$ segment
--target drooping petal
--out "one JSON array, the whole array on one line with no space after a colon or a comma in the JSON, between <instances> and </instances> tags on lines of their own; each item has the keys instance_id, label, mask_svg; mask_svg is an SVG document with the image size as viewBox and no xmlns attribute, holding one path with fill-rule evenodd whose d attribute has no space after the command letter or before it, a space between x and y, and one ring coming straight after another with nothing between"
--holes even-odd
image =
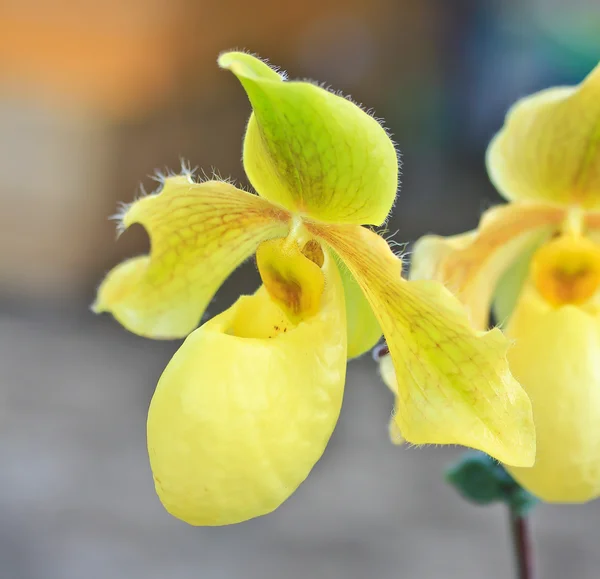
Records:
<instances>
[{"instance_id":1,"label":"drooping petal","mask_svg":"<svg viewBox=\"0 0 600 579\"><path fill-rule=\"evenodd\" d=\"M600 208L600 64L588 76L581 84L575 87L563 87L547 89L518 101L508 112L504 126L491 142L487 155L487 165L490 178L502 195L511 200L537 200L566 204L578 204L590 208Z\"/></svg>"},{"instance_id":2,"label":"drooping petal","mask_svg":"<svg viewBox=\"0 0 600 579\"><path fill-rule=\"evenodd\" d=\"M289 228L290 215L263 199L240 190L227 183L214 181L193 184L187 176L167 177L160 193L147 196L129 206L122 219L124 229L135 223L143 225L150 237L152 253L125 261L110 272L100 286L96 302L93 307L95 312L110 312L121 324L134 333L151 338L175 338L185 336L197 326L206 307L216 291L231 272L254 252L261 241L271 238L285 236Z\"/></svg>"},{"instance_id":3,"label":"drooping petal","mask_svg":"<svg viewBox=\"0 0 600 579\"><path fill-rule=\"evenodd\" d=\"M323 269L326 282L318 312L295 325L263 286L255 295L241 297L230 309L206 323L187 338L162 375L151 403L148 420L149 454L157 491L167 511L193 525L222 525L235 523L272 512L292 494L321 456L337 421L342 401L346 362L346 350L343 288L332 258L325 254Z\"/></svg>"},{"instance_id":4,"label":"drooping petal","mask_svg":"<svg viewBox=\"0 0 600 579\"><path fill-rule=\"evenodd\" d=\"M432 281L406 281L401 278L401 263L383 239L367 229L356 226L311 226L312 230L336 251L360 284L380 323L388 344L396 373L397 403L396 419L402 435L412 443L460 444L480 449L502 461L521 466L532 465L535 454L535 435L529 399L517 382L511 376L506 358L509 342L498 329L487 332L475 332L469 324L466 314L455 297L439 283Z\"/></svg>"},{"instance_id":5,"label":"drooping petal","mask_svg":"<svg viewBox=\"0 0 600 579\"><path fill-rule=\"evenodd\" d=\"M355 279L342 260L336 259L337 264L340 272L345 294L347 335L348 343L348 358L355 358L372 349L382 336L382 330L365 295Z\"/></svg>"},{"instance_id":6,"label":"drooping petal","mask_svg":"<svg viewBox=\"0 0 600 579\"><path fill-rule=\"evenodd\" d=\"M232 52L223 54L219 59L220 66L230 70L237 76L247 93L253 107L244 142L244 166L251 183L260 195L293 211L327 222L382 224L393 205L398 184L398 161L394 146L383 128L376 120L350 101L308 82L288 82L263 62L248 54Z\"/></svg>"},{"instance_id":7,"label":"drooping petal","mask_svg":"<svg viewBox=\"0 0 600 579\"><path fill-rule=\"evenodd\" d=\"M537 453L535 465L530 468L509 468L511 473L521 485L545 501L554 502L584 502L600 496L600 312L595 308L588 312L572 305L555 308L541 299L533 287L529 285L524 291L507 329L507 335L516 342L509 352L510 369L526 390L532 402L537 436Z\"/></svg>"},{"instance_id":8,"label":"drooping petal","mask_svg":"<svg viewBox=\"0 0 600 579\"><path fill-rule=\"evenodd\" d=\"M494 207L485 213L476 231L452 237L426 236L420 239L415 246L411 266L410 279L433 279L444 283L468 309L472 325L479 329L487 329L492 296L502 275L517 258L529 247L545 237L565 219L566 212L563 208L534 203L518 203Z\"/></svg>"}]
</instances>

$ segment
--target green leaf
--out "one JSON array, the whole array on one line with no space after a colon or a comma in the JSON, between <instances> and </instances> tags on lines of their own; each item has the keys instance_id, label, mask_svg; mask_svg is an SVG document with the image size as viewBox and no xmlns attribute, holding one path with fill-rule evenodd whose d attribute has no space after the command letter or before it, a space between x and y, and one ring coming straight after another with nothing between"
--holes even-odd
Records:
<instances>
[{"instance_id":1,"label":"green leaf","mask_svg":"<svg viewBox=\"0 0 600 579\"><path fill-rule=\"evenodd\" d=\"M521 487L510 475L501 464L485 453L474 451L465 453L459 462L447 470L446 479L461 495L470 502L480 505L486 505L498 502L503 502L508 505L514 515L524 516L540 501L536 497Z\"/></svg>"}]
</instances>

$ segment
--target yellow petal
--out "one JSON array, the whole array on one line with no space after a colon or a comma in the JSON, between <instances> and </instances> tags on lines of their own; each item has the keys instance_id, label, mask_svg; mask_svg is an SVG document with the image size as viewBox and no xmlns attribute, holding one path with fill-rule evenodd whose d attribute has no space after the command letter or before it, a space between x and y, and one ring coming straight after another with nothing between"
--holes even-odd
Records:
<instances>
[{"instance_id":1,"label":"yellow petal","mask_svg":"<svg viewBox=\"0 0 600 579\"><path fill-rule=\"evenodd\" d=\"M247 93L253 108L245 137L243 157L245 170L252 184L260 195L295 212L328 222L381 224L386 218L393 204L398 184L398 160L393 144L383 128L376 120L349 100L308 82L286 81L267 65L249 54L232 52L223 54L219 59L220 66L230 70L237 76Z\"/></svg>"},{"instance_id":2,"label":"yellow petal","mask_svg":"<svg viewBox=\"0 0 600 579\"><path fill-rule=\"evenodd\" d=\"M476 231L452 237L426 236L418 241L413 251L410 279L433 279L444 283L468 309L471 322L478 329L487 329L492 297L502 275L517 258L529 247L545 237L565 219L566 212L563 208L534 203L516 203L492 208L485 213Z\"/></svg>"},{"instance_id":3,"label":"yellow petal","mask_svg":"<svg viewBox=\"0 0 600 579\"><path fill-rule=\"evenodd\" d=\"M146 228L151 242L151 254L126 261L113 269L101 284L94 308L95 312L110 312L121 324L134 333L152 338L175 338L185 336L197 326L206 307L221 284L234 269L254 253L259 243L268 238L285 236L289 228L289 215L263 199L240 190L227 183L214 181L193 184L186 176L167 177L160 193L147 196L129 205L122 219L123 228L138 222Z\"/></svg>"},{"instance_id":4,"label":"yellow petal","mask_svg":"<svg viewBox=\"0 0 600 579\"><path fill-rule=\"evenodd\" d=\"M528 393L532 402L537 436L537 453L535 465L531 468L508 468L520 484L545 501L556 502L583 502L600 496L600 312L588 313L572 305L555 308L541 299L532 286L528 285L523 294L507 328L508 336L515 339L515 345L509 350L509 361L512 372Z\"/></svg>"},{"instance_id":5,"label":"yellow petal","mask_svg":"<svg viewBox=\"0 0 600 579\"><path fill-rule=\"evenodd\" d=\"M382 337L382 330L365 295L355 279L341 260L335 259L340 272L345 294L347 335L348 343L348 358L355 358L372 349Z\"/></svg>"},{"instance_id":6,"label":"yellow petal","mask_svg":"<svg viewBox=\"0 0 600 579\"><path fill-rule=\"evenodd\" d=\"M588 208L600 207L600 64L588 76L581 84L575 87L563 87L547 89L518 101L511 109L507 115L504 127L492 140L487 153L487 165L490 178L502 195L510 200L542 200L555 203L570 204L576 203Z\"/></svg>"},{"instance_id":7,"label":"yellow petal","mask_svg":"<svg viewBox=\"0 0 600 579\"><path fill-rule=\"evenodd\" d=\"M396 419L401 432L408 441L418 443L460 444L480 449L505 462L522 466L532 465L535 453L535 436L530 403L525 393L510 374L506 357L509 342L498 329L488 332L476 332L469 325L466 314L452 294L437 282L425 281L409 282L401 278L401 263L382 238L365 228L354 226L312 226L312 230L336 251L360 284L380 323L387 341L395 370L398 401Z\"/></svg>"},{"instance_id":8,"label":"yellow petal","mask_svg":"<svg viewBox=\"0 0 600 579\"><path fill-rule=\"evenodd\" d=\"M257 264L262 280L272 299L281 307L292 322L296 323L308 316L316 314L320 308L325 281L319 270L324 262L324 255L319 243L314 240L309 240L301 251L295 239L278 239L262 242L257 251ZM318 250L311 251L313 244Z\"/></svg>"},{"instance_id":9,"label":"yellow petal","mask_svg":"<svg viewBox=\"0 0 600 579\"><path fill-rule=\"evenodd\" d=\"M393 393L395 397L394 408L389 422L388 431L389 437L392 443L396 445L400 445L404 443L404 438L401 432L395 417L398 412L397 403L397 390L396 377L391 356L389 354L384 356L380 360L380 374L383 381Z\"/></svg>"},{"instance_id":10,"label":"yellow petal","mask_svg":"<svg viewBox=\"0 0 600 579\"><path fill-rule=\"evenodd\" d=\"M380 358L379 363L379 369L382 380L384 383L394 395L397 395L397 390L396 377L392 359L390 355L386 354Z\"/></svg>"},{"instance_id":11,"label":"yellow petal","mask_svg":"<svg viewBox=\"0 0 600 579\"><path fill-rule=\"evenodd\" d=\"M151 403L148 420L148 447L157 492L166 509L175 516L193 525L222 525L236 523L271 512L292 494L321 456L337 421L342 401L346 362L345 325L343 291L337 270L331 256L325 255L323 269L326 281L319 312L297 324L292 323L263 286L254 296L241 297L230 309L206 323L187 338L162 375Z\"/></svg>"}]
</instances>

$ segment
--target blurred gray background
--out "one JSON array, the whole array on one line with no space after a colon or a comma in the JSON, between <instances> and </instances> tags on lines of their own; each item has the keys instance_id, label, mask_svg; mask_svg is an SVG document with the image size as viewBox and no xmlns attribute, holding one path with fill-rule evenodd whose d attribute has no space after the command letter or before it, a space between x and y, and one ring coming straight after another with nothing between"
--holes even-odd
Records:
<instances>
[{"instance_id":1,"label":"blurred gray background","mask_svg":"<svg viewBox=\"0 0 600 579\"><path fill-rule=\"evenodd\" d=\"M91 5L74 0L7 0L0 15L0 579L194 579L273 578L508 579L513 572L506 514L502 507L484 509L465 504L442 480L443 471L460 453L460 449L393 447L386 437L392 401L369 356L351 363L342 417L324 457L297 493L274 514L230 528L195 529L168 516L155 496L145 448L145 416L156 381L179 343L147 341L129 334L109 318L96 318L87 310L102 274L124 257L147 250L146 234L134 227L115 243L114 223L107 221L119 201L132 201L141 182L151 189L154 169L179 167L181 156L210 173L213 167L245 184L240 161L241 139L250 107L233 76L217 70L215 59L220 50L236 47L251 49L288 70L292 78L311 77L348 93L386 119L403 154L402 192L389 227L400 241L412 241L429 230L449 235L475 226L483 209L500 200L485 177L483 158L488 140L500 126L507 107L519 97L549 85L579 82L600 58L600 6L596 0L459 1L429 0L308 0L283 6L274 0L134 0ZM600 508L594 503L582 506L540 506L533 517L540 579L598 579ZM258 280L253 262L237 270L212 303L211 315L227 307L240 291L253 292Z\"/></svg>"}]
</instances>

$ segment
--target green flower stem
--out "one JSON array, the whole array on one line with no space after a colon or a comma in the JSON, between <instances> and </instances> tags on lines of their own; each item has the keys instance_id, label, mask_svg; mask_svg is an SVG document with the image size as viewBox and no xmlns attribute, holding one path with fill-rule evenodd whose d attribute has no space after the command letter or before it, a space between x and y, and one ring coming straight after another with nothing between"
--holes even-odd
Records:
<instances>
[{"instance_id":1,"label":"green flower stem","mask_svg":"<svg viewBox=\"0 0 600 579\"><path fill-rule=\"evenodd\" d=\"M534 566L532 545L529 521L527 517L519 514L511 507L509 507L509 512L511 532L514 547L517 576L518 579L534 579Z\"/></svg>"}]
</instances>

